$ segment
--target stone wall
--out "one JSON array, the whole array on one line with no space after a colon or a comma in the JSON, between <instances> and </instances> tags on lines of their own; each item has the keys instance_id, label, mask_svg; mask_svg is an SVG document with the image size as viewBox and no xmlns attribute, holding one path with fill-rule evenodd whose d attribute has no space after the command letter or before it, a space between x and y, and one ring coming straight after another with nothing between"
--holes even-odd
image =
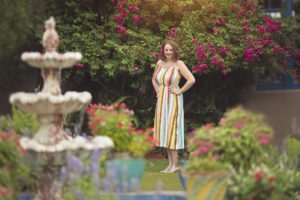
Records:
<instances>
[{"instance_id":1,"label":"stone wall","mask_svg":"<svg viewBox=\"0 0 300 200\"><path fill-rule=\"evenodd\" d=\"M259 112L265 115L268 123L272 126L275 132L276 136L275 141L279 144L283 145L283 140L288 134L293 132L293 128L295 120L299 121L298 122L297 128L300 132L300 90L282 90L258 91L253 86L244 89L242 93L242 105L247 109L255 112Z\"/></svg>"}]
</instances>

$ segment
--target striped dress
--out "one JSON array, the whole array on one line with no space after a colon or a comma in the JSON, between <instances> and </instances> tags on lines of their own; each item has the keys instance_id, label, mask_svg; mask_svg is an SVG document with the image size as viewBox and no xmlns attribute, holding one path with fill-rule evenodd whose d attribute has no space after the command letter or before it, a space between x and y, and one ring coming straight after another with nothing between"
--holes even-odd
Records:
<instances>
[{"instance_id":1,"label":"striped dress","mask_svg":"<svg viewBox=\"0 0 300 200\"><path fill-rule=\"evenodd\" d=\"M154 123L154 139L159 147L164 147L170 149L184 149L184 122L183 99L183 94L177 95L169 91L169 87L177 87L181 77L179 70L174 66L167 68L163 68L161 65L154 76L158 84L159 88L159 96L157 100Z\"/></svg>"}]
</instances>

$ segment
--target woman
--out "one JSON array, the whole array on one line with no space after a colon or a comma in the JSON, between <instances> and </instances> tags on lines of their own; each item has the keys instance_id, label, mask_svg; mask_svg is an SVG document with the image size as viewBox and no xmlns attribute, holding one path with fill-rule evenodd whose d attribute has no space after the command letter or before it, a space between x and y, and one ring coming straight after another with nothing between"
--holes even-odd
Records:
<instances>
[{"instance_id":1,"label":"woman","mask_svg":"<svg viewBox=\"0 0 300 200\"><path fill-rule=\"evenodd\" d=\"M195 78L184 63L183 61L179 60L179 49L177 44L173 41L167 41L163 47L163 53L160 60L156 64L152 79L152 83L156 92L157 100L154 124L154 138L157 143L157 146L166 148L168 156L169 164L162 172L167 173L173 173L179 169L177 165L178 159L178 149L184 149L184 125L183 96L182 94L188 90L195 82ZM180 79L182 75L187 80L183 87L179 88L178 84Z\"/></svg>"}]
</instances>

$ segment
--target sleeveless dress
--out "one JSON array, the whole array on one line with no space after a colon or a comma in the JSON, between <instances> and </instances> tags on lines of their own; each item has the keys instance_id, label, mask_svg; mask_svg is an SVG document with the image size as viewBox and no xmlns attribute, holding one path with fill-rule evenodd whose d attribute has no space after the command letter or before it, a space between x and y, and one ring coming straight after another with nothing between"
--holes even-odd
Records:
<instances>
[{"instance_id":1,"label":"sleeveless dress","mask_svg":"<svg viewBox=\"0 0 300 200\"><path fill-rule=\"evenodd\" d=\"M174 66L167 68L163 68L161 65L154 76L157 83L159 87L159 96L157 100L154 123L154 141L156 142L156 146L163 147L170 149L184 149L184 122L183 99L183 94L177 95L169 91L169 88L174 87L178 87L179 82L181 77L179 70Z\"/></svg>"}]
</instances>

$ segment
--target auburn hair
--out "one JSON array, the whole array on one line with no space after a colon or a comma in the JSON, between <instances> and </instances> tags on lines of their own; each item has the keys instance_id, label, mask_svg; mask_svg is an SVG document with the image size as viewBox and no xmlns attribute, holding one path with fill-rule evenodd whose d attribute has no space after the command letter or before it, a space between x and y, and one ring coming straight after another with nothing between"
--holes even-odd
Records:
<instances>
[{"instance_id":1,"label":"auburn hair","mask_svg":"<svg viewBox=\"0 0 300 200\"><path fill-rule=\"evenodd\" d=\"M167 40L169 41L166 41L162 47L160 58L162 61L166 62L167 60L167 59L164 53L164 49L167 44L170 44L168 45L172 46L173 52L173 61L175 61L179 60L180 54L179 47L176 42L172 40Z\"/></svg>"}]
</instances>

